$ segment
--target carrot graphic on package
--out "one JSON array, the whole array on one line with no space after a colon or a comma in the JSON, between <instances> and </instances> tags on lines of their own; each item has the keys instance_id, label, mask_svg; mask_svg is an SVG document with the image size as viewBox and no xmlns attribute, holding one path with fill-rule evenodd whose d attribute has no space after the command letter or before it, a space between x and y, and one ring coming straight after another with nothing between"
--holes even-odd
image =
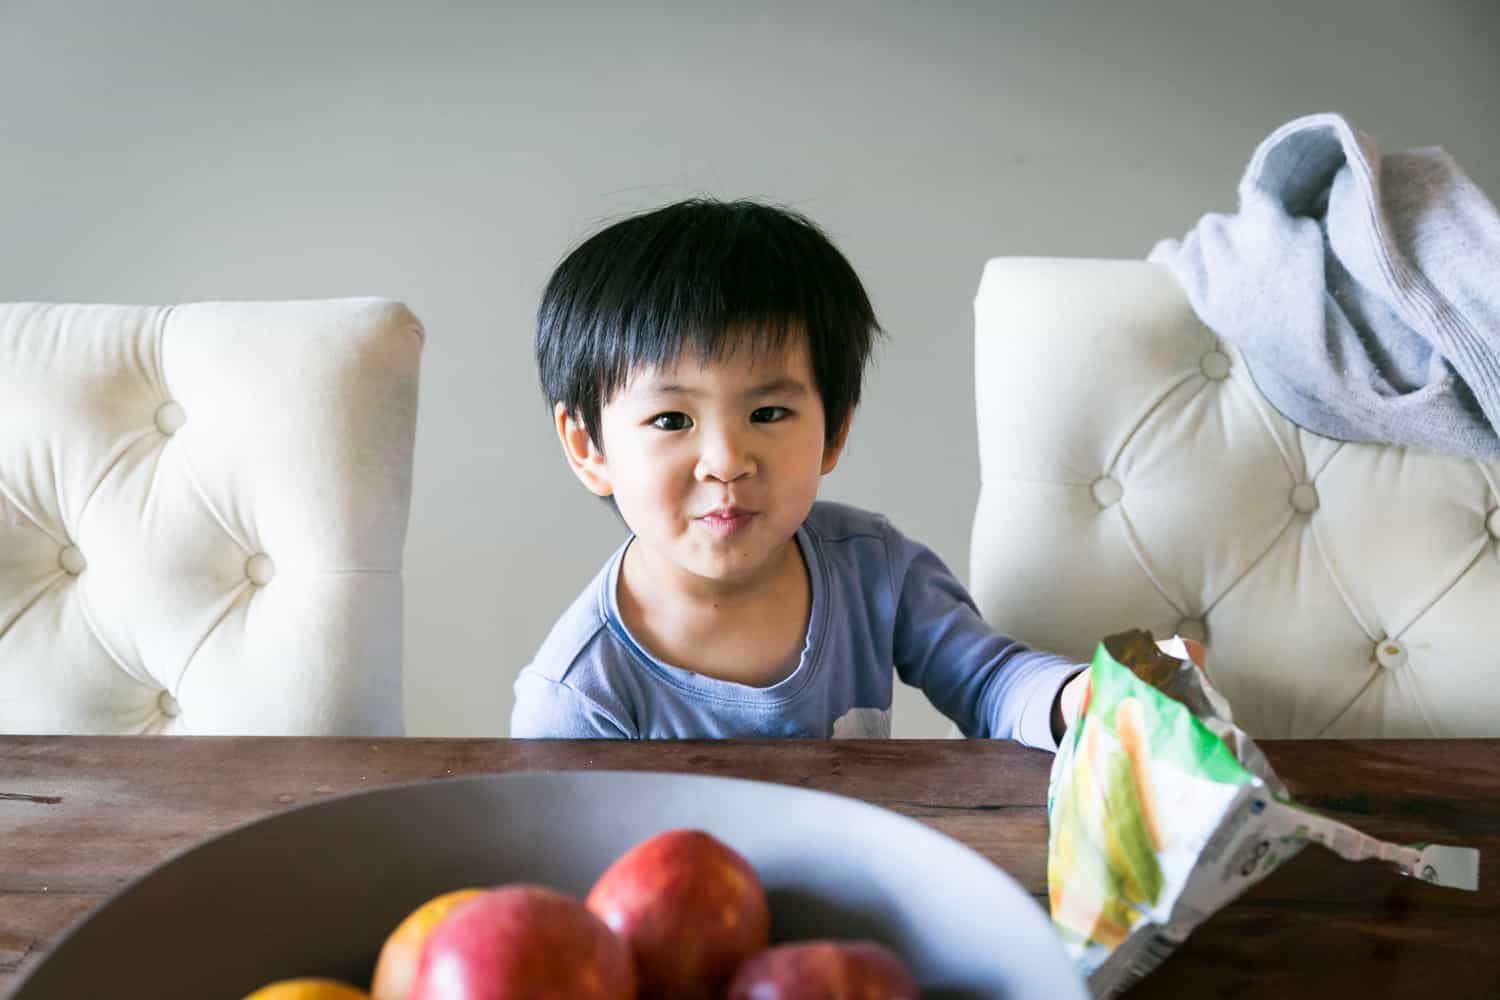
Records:
<instances>
[{"instance_id":1,"label":"carrot graphic on package","mask_svg":"<svg viewBox=\"0 0 1500 1000\"><path fill-rule=\"evenodd\" d=\"M1139 698L1127 697L1120 701L1116 709L1116 724L1118 739L1128 758L1140 805L1140 810L1154 850L1159 853L1170 844L1170 834L1163 823L1156 797L1154 783L1151 777L1151 752L1149 735L1146 730L1144 711Z\"/></svg>"},{"instance_id":2,"label":"carrot graphic on package","mask_svg":"<svg viewBox=\"0 0 1500 1000\"><path fill-rule=\"evenodd\" d=\"M1099 755L1086 749L1078 758L1078 766L1062 792L1058 806L1061 822L1055 826L1049 861L1049 895L1054 922L1082 939L1114 948L1124 941L1137 916L1122 891L1118 853L1107 848L1103 840L1107 826L1105 796L1094 768ZM1082 739L1085 747L1096 747L1099 727L1096 719L1085 719Z\"/></svg>"}]
</instances>

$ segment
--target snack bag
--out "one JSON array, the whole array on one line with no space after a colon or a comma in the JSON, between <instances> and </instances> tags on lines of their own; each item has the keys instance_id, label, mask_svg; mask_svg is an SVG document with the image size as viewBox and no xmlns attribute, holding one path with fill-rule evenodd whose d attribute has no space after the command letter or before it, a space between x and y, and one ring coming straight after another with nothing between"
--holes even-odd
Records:
<instances>
[{"instance_id":1,"label":"snack bag","mask_svg":"<svg viewBox=\"0 0 1500 1000\"><path fill-rule=\"evenodd\" d=\"M1134 632L1107 638L1096 649L1082 715L1069 729L1052 767L1048 797L1049 831L1048 886L1053 922L1094 997L1113 997L1156 967L1200 923L1310 842L1322 843L1347 860L1380 859L1404 874L1456 888L1477 889L1478 851L1439 845L1401 846L1373 839L1346 825L1295 805L1255 744L1233 724L1228 705L1203 675L1204 648L1178 637L1156 644L1148 632Z\"/></svg>"}]
</instances>

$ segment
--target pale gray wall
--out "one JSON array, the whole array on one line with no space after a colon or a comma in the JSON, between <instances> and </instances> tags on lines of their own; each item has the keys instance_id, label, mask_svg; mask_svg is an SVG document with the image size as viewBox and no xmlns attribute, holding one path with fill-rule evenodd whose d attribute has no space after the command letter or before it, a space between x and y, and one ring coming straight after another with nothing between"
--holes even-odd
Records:
<instances>
[{"instance_id":1,"label":"pale gray wall","mask_svg":"<svg viewBox=\"0 0 1500 1000\"><path fill-rule=\"evenodd\" d=\"M566 472L536 387L528 346L539 287L563 251L606 219L688 195L751 196L795 205L823 224L862 273L890 338L873 373L847 456L823 494L882 510L966 575L968 525L977 493L971 374L971 301L983 261L997 255L1141 256L1158 237L1181 234L1203 211L1232 209L1236 180L1255 144L1280 122L1311 111L1340 110L1389 149L1443 144L1493 197L1500 187L1500 5L1492 2L1065 3L593 4L146 3L0 2L0 299L136 302L383 295L404 299L427 324L413 511L407 545L406 706L411 734L503 734L514 672L620 538L618 522ZM908 690L897 700L897 735L941 735L947 725Z\"/></svg>"}]
</instances>

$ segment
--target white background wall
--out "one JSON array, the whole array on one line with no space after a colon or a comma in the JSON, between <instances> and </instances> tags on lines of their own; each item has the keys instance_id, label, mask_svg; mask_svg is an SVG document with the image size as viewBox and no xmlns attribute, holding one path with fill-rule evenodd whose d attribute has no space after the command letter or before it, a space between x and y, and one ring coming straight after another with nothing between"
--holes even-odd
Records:
<instances>
[{"instance_id":1,"label":"white background wall","mask_svg":"<svg viewBox=\"0 0 1500 1000\"><path fill-rule=\"evenodd\" d=\"M983 261L997 255L1142 256L1157 238L1180 235L1205 211L1231 210L1239 174L1257 142L1279 123L1310 111L1339 110L1388 149L1443 144L1493 198L1500 191L1500 5L1493 2L1278 2L671 4L299 3L0 0L0 299L137 302L384 295L407 301L428 327L406 571L405 713L411 735L503 735L514 673L621 537L618 521L571 479L557 450L529 357L533 311L549 269L584 235L622 214L691 195L762 198L798 207L825 227L863 275L890 338L880 353L845 460L823 494L881 510L967 575L968 526L977 492L971 373L972 300ZM947 726L914 691L897 697L896 735L941 735ZM1025 622L998 623L1024 638Z\"/></svg>"}]
</instances>

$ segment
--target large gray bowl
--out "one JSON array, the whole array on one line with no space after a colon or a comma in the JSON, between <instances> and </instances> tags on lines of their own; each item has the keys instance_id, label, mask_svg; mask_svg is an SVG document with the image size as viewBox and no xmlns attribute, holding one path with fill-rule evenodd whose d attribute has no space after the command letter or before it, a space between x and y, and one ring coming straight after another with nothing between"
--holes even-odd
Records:
<instances>
[{"instance_id":1,"label":"large gray bowl","mask_svg":"<svg viewBox=\"0 0 1500 1000\"><path fill-rule=\"evenodd\" d=\"M20 985L14 1000L151 997L237 1000L270 980L301 975L327 975L366 987L384 937L418 904L449 889L521 881L547 884L582 897L612 859L651 834L681 826L703 829L727 842L752 862L770 893L774 938L867 937L886 942L907 960L928 998L1086 998L1041 907L1006 874L970 849L916 821L849 798L777 784L691 775L624 772L558 772L482 776L379 788L295 808L214 837L155 868L128 886L69 933Z\"/></svg>"}]
</instances>

